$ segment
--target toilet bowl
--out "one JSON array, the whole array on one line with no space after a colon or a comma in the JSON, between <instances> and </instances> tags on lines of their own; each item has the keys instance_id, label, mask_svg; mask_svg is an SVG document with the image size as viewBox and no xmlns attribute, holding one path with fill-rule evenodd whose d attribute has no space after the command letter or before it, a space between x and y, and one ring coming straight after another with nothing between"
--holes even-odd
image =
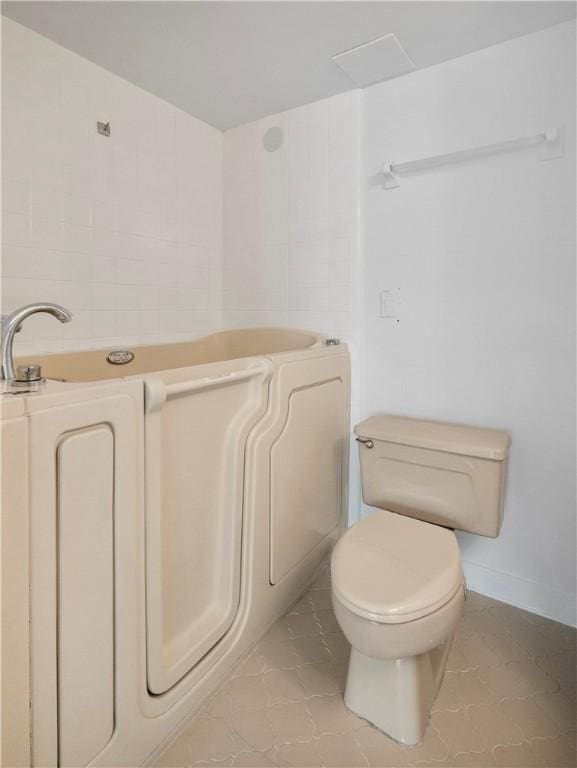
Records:
<instances>
[{"instance_id":1,"label":"toilet bowl","mask_svg":"<svg viewBox=\"0 0 577 768\"><path fill-rule=\"evenodd\" d=\"M452 639L464 606L465 582L454 527L495 537L501 526L506 460L511 439L505 432L389 416L375 416L354 428L360 443L363 501L379 508L348 530L336 545L331 558L331 593L336 618L351 647L344 699L348 708L403 744L415 745L423 738L430 712L442 681Z\"/></svg>"},{"instance_id":2,"label":"toilet bowl","mask_svg":"<svg viewBox=\"0 0 577 768\"><path fill-rule=\"evenodd\" d=\"M429 712L441 682L452 637L464 605L464 581L456 539L452 531L387 511L379 511L364 519L350 530L336 545L331 562L333 606L337 620L352 648L344 701L350 709L399 741L408 744L417 744L423 736Z\"/></svg>"}]
</instances>

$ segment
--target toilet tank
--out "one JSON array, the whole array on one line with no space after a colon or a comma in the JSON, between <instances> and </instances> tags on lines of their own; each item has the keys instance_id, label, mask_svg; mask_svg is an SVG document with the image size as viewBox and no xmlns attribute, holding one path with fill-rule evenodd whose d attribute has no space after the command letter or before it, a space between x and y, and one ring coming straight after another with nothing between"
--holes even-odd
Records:
<instances>
[{"instance_id":1,"label":"toilet tank","mask_svg":"<svg viewBox=\"0 0 577 768\"><path fill-rule=\"evenodd\" d=\"M496 430L388 415L376 415L357 425L354 430L359 443L363 498L366 504L436 524L495 538L501 529L508 452L511 441L508 433Z\"/></svg>"}]
</instances>

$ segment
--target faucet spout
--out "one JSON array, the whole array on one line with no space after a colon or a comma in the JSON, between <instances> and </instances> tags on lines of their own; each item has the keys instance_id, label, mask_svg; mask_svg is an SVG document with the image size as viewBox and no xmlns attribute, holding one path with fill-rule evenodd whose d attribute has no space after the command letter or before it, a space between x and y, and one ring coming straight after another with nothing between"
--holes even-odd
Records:
<instances>
[{"instance_id":1,"label":"faucet spout","mask_svg":"<svg viewBox=\"0 0 577 768\"><path fill-rule=\"evenodd\" d=\"M13 343L15 334L19 331L21 325L24 320L34 314L41 313L46 313L52 315L62 323L66 323L72 321L72 313L64 307L53 303L47 302L45 303L37 303L24 306L16 310L4 319L2 325L1 347L2 377L9 382L14 380Z\"/></svg>"}]
</instances>

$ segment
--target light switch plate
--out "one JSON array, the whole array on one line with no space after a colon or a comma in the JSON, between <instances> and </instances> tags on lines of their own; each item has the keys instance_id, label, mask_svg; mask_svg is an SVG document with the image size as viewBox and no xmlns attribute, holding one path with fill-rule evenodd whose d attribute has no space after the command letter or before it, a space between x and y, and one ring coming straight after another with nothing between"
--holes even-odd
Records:
<instances>
[{"instance_id":1,"label":"light switch plate","mask_svg":"<svg viewBox=\"0 0 577 768\"><path fill-rule=\"evenodd\" d=\"M389 319L399 321L399 310L401 301L400 294L400 289L396 288L392 289L384 289L379 292L379 317L383 319Z\"/></svg>"}]
</instances>

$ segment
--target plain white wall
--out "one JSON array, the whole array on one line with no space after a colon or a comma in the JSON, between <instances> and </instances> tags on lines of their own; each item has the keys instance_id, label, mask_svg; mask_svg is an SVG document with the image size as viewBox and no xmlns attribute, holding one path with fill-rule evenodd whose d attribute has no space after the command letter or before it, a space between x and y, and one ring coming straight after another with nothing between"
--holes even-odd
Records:
<instances>
[{"instance_id":1,"label":"plain white wall","mask_svg":"<svg viewBox=\"0 0 577 768\"><path fill-rule=\"evenodd\" d=\"M220 281L222 222L222 133L150 94L22 26L2 17L2 212L2 312L8 312L24 304L40 300L61 302L73 311L74 320L65 326L44 315L29 319L15 341L17 353L181 340L208 333L220 326ZM111 138L104 138L96 133L96 121L111 122Z\"/></svg>"},{"instance_id":2,"label":"plain white wall","mask_svg":"<svg viewBox=\"0 0 577 768\"><path fill-rule=\"evenodd\" d=\"M361 404L364 417L380 411L508 429L513 437L504 524L498 540L461 534L460 542L470 587L570 623L575 623L576 540L575 535L575 108L575 23L570 22L369 88L363 92L364 284L363 359ZM566 149L564 158L543 163L534 148L479 159L402 177L400 189L384 190L380 170L385 160L400 162L537 133L554 126L564 126ZM399 290L398 321L379 318L379 290Z\"/></svg>"}]
</instances>

